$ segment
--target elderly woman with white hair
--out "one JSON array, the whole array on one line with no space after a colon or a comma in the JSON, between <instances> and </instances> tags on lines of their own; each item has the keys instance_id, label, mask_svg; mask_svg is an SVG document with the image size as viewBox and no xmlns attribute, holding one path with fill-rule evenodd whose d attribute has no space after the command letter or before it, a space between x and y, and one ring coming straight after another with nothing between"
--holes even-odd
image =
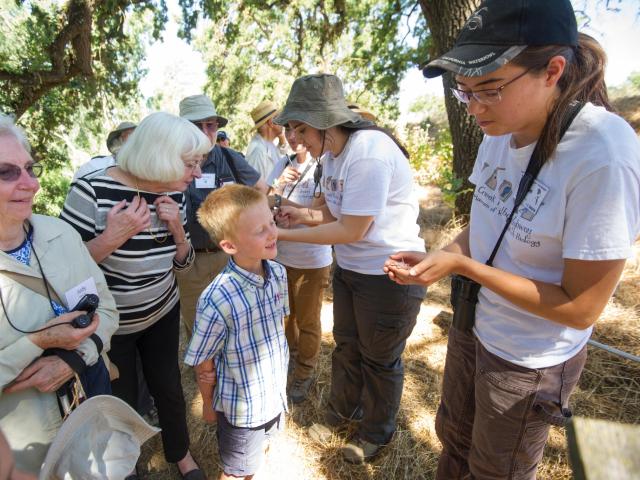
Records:
<instances>
[{"instance_id":1,"label":"elderly woman with white hair","mask_svg":"<svg viewBox=\"0 0 640 480\"><path fill-rule=\"evenodd\" d=\"M34 197L40 186L37 178L43 167L33 159L25 133L8 117L0 114L0 428L6 435L15 459L15 468L31 473L38 473L50 444L64 420L56 391L61 387L84 385L87 394L108 393L109 378L100 356L102 349L108 349L111 336L117 328L117 311L103 274L94 262L77 232L59 219L32 213ZM74 328L72 323L81 313L71 311L85 291L98 295L100 302L91 322L83 328ZM0 471L5 460L0 458Z\"/></svg>"},{"instance_id":2,"label":"elderly woman with white hair","mask_svg":"<svg viewBox=\"0 0 640 480\"><path fill-rule=\"evenodd\" d=\"M62 217L79 231L92 255L103 271L120 312L120 326L112 340L111 360L120 369L120 377L112 383L113 393L135 407L137 397L136 350L140 353L145 377L157 405L166 461L177 464L182 477L194 480L204 477L190 454L185 408L178 361L179 325L179 299L175 273L191 267L195 255L186 226L185 200L183 193L193 179L201 176L201 161L211 147L210 141L198 128L186 120L166 113L159 112L150 115L142 121L119 152L118 165L79 179L72 187L66 199Z\"/></svg>"}]
</instances>

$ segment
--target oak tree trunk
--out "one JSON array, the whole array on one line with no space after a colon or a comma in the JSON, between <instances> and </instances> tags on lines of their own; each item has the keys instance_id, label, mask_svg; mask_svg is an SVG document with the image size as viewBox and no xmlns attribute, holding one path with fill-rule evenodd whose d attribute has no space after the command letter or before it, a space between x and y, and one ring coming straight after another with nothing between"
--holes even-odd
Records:
<instances>
[{"instance_id":1,"label":"oak tree trunk","mask_svg":"<svg viewBox=\"0 0 640 480\"><path fill-rule=\"evenodd\" d=\"M445 95L445 103L450 127L453 146L453 171L456 176L464 180L463 190L471 189L472 185L468 181L483 134L471 116L467 112L466 106L460 103L451 93L450 87L455 86L453 75L445 74L442 78ZM435 58L449 50L453 45L459 31L473 11L479 6L481 0L420 0L420 5L431 34L432 42L431 58ZM457 196L455 208L457 215L468 215L471 207L472 191Z\"/></svg>"}]
</instances>

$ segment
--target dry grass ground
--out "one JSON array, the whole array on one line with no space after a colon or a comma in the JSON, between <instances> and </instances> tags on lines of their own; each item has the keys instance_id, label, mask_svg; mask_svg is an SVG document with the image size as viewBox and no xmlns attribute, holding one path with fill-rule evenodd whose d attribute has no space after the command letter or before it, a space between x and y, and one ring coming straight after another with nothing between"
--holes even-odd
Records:
<instances>
[{"instance_id":1,"label":"dry grass ground","mask_svg":"<svg viewBox=\"0 0 640 480\"><path fill-rule=\"evenodd\" d=\"M374 480L429 479L434 477L440 446L434 431L434 419L439 399L446 347L446 338L451 315L448 300L448 281L442 281L430 289L421 309L417 324L409 340L404 356L406 375L397 433L385 453L371 463L363 466L353 466L344 462L339 455L339 449L346 437L336 437L332 444L324 448L310 443L306 433L307 426L319 419L328 394L330 382L330 357L333 344L331 332L331 295L327 296L323 311L323 340L317 382L308 401L292 408L287 416L285 432L272 444L266 464L255 480L322 479ZM589 358L579 386L573 396L573 409L575 414L630 423L640 423L640 366L589 347ZM628 263L622 282L597 325L593 338L640 356L640 243L634 259ZM215 427L205 425L200 418L201 401L191 372L185 368L182 373L193 452L210 479L218 478L219 472ZM427 245L434 249L455 235L457 227L449 222L450 212L440 202L437 188L426 187L421 205L420 225ZM571 479L571 473L566 454L566 441L564 431L554 426L537 476L542 479ZM178 479L176 467L168 467L162 458L160 440L158 435L145 446L140 464L144 479Z\"/></svg>"}]
</instances>

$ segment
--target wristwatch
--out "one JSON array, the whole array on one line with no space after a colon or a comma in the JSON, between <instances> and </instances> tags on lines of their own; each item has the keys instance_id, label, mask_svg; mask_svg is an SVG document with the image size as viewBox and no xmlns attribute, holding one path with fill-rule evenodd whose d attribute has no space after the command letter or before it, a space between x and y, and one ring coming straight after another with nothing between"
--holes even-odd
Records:
<instances>
[{"instance_id":1,"label":"wristwatch","mask_svg":"<svg viewBox=\"0 0 640 480\"><path fill-rule=\"evenodd\" d=\"M274 209L276 210L280 209L282 201L282 196L278 194L275 194L274 197Z\"/></svg>"}]
</instances>

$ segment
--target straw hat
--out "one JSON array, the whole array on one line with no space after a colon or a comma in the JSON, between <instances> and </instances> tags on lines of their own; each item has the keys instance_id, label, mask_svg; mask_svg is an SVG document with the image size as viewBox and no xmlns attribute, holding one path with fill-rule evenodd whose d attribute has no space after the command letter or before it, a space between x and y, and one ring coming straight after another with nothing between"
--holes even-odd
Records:
<instances>
[{"instance_id":1,"label":"straw hat","mask_svg":"<svg viewBox=\"0 0 640 480\"><path fill-rule=\"evenodd\" d=\"M113 143L124 131L137 128L137 126L134 122L124 121L119 124L116 128L109 133L106 142L108 150L113 154Z\"/></svg>"},{"instance_id":2,"label":"straw hat","mask_svg":"<svg viewBox=\"0 0 640 480\"><path fill-rule=\"evenodd\" d=\"M267 100L263 101L250 112L250 113L255 125L254 127L256 130L266 123L270 119L276 116L279 112L278 107L272 101Z\"/></svg>"},{"instance_id":3,"label":"straw hat","mask_svg":"<svg viewBox=\"0 0 640 480\"><path fill-rule=\"evenodd\" d=\"M89 399L78 406L63 423L48 451L40 473L39 480L74 478L108 479L123 478L133 470L140 453L140 446L160 430L150 426L127 404L121 399L107 395L100 395Z\"/></svg>"},{"instance_id":4,"label":"straw hat","mask_svg":"<svg viewBox=\"0 0 640 480\"><path fill-rule=\"evenodd\" d=\"M317 129L322 130L339 125L350 128L374 125L369 121L365 120L357 113L349 109L344 94L342 83L337 76L328 74L316 74L299 77L293 84L283 111L274 122L285 126L291 120L305 123Z\"/></svg>"},{"instance_id":5,"label":"straw hat","mask_svg":"<svg viewBox=\"0 0 640 480\"><path fill-rule=\"evenodd\" d=\"M181 100L179 106L179 116L193 122L197 122L212 118L216 118L219 128L225 127L228 122L227 118L218 115L214 104L208 96L202 94L185 97Z\"/></svg>"},{"instance_id":6,"label":"straw hat","mask_svg":"<svg viewBox=\"0 0 640 480\"><path fill-rule=\"evenodd\" d=\"M370 111L365 109L354 103L350 103L349 105L348 103L348 108L354 112L359 114L360 116L366 120L373 122L377 122L377 117L371 112Z\"/></svg>"}]
</instances>

